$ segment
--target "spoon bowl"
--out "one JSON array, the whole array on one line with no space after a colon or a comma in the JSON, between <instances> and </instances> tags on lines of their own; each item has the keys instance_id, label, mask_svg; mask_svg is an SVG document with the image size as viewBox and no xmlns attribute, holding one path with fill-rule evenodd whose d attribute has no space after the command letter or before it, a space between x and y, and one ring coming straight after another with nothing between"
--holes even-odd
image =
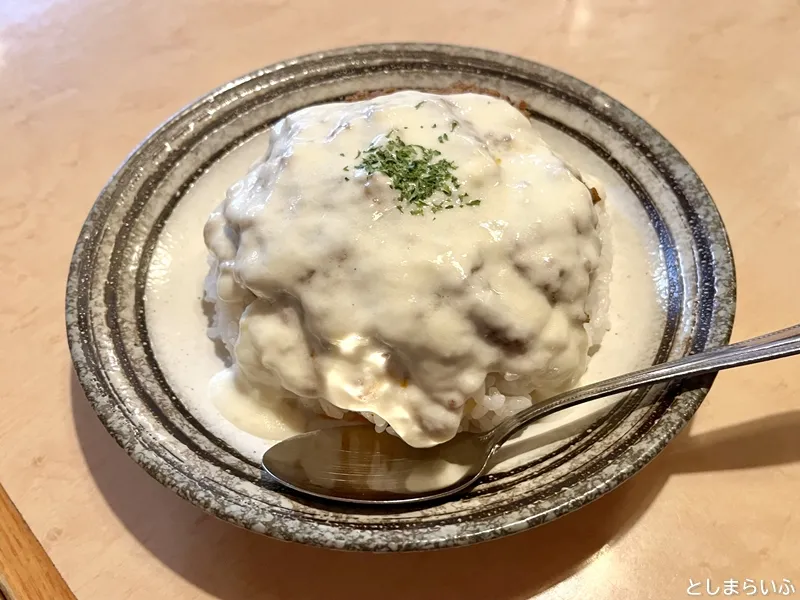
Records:
<instances>
[{"instance_id":1,"label":"spoon bowl","mask_svg":"<svg viewBox=\"0 0 800 600\"><path fill-rule=\"evenodd\" d=\"M410 447L399 438L388 434L377 433L372 425L365 424L324 429L292 437L276 445L263 456L263 467L269 474L289 488L321 498L361 504L396 504L417 501L422 497L431 500L458 492L468 487L481 475L495 448L492 435L459 434L451 440L432 449Z\"/></svg>"}]
</instances>

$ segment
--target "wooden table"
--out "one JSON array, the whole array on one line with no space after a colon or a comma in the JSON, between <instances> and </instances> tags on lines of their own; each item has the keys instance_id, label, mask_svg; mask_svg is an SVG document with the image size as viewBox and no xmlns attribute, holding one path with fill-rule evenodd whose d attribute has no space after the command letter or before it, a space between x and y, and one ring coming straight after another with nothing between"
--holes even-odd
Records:
<instances>
[{"instance_id":1,"label":"wooden table","mask_svg":"<svg viewBox=\"0 0 800 600\"><path fill-rule=\"evenodd\" d=\"M0 448L0 479L79 600L222 598L226 600L275 599L472 599L583 598L595 600L684 598L691 579L704 596L728 579L744 580L800 580L800 359L789 359L721 374L690 428L636 478L592 505L543 528L485 545L421 555L349 555L270 541L211 518L160 486L124 455L96 420L73 376L63 329L64 280L77 232L99 189L128 152L164 119L197 96L232 77L277 60L329 47L376 41L435 41L485 46L547 63L600 87L642 115L679 147L707 184L729 229L738 267L739 301L734 338L739 339L800 321L798 262L800 251L800 5L794 0L677 0L491 0L407 0L399 4L353 0L169 0L0 0L0 132L2 159L0 228L3 293L0 302Z\"/></svg>"}]
</instances>

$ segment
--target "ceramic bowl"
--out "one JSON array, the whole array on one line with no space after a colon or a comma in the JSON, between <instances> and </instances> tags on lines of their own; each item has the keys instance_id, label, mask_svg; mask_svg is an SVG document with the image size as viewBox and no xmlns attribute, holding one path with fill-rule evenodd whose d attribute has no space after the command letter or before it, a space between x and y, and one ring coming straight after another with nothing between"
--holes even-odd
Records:
<instances>
[{"instance_id":1,"label":"ceramic bowl","mask_svg":"<svg viewBox=\"0 0 800 600\"><path fill-rule=\"evenodd\" d=\"M550 445L548 450L507 469L496 470L464 496L437 504L392 510L371 510L312 501L289 492L264 479L257 463L211 433L193 414L154 354L147 319L145 286L153 252L162 229L195 181L233 150L289 112L313 104L381 90L409 88L439 91L465 86L498 93L523 106L534 122L577 145L615 172L646 218L645 225L658 242L658 259L664 283L664 326L655 360L662 361L727 343L734 315L735 280L731 249L717 209L695 172L673 146L641 118L604 93L565 74L536 63L480 49L437 45L391 44L332 50L279 63L231 81L196 101L159 127L124 162L99 196L80 233L69 273L66 314L69 342L77 374L89 400L106 429L135 461L165 486L221 519L275 538L328 547L370 551L421 550L469 544L518 532L547 522L584 505L622 483L647 464L683 428L701 404L712 379L688 387L659 385L629 394L588 425Z\"/></svg>"}]
</instances>

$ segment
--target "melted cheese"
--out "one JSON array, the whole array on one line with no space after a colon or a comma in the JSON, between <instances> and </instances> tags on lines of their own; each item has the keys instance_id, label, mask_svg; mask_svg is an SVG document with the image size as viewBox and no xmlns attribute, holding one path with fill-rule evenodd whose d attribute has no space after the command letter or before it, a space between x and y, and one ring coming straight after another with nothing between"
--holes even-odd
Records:
<instances>
[{"instance_id":1,"label":"melted cheese","mask_svg":"<svg viewBox=\"0 0 800 600\"><path fill-rule=\"evenodd\" d=\"M274 125L269 151L229 193L205 226L206 241L214 260L212 275L218 315L234 359L233 372L252 389L279 390L288 397L317 400L334 417L346 411L373 413L383 419L408 443L422 448L449 440L458 430L467 399L483 391L487 373L508 374L505 393L551 393L572 385L585 370L588 341L585 325L589 317L587 301L600 258L601 244L592 194L581 176L547 147L526 117L503 100L475 94L438 96L416 92L402 92L362 102L330 104L303 109ZM438 150L455 165L461 189L481 204L417 216L397 210L398 198L387 177L355 169L357 154L372 144L382 144L393 130L407 143Z\"/></svg>"}]
</instances>

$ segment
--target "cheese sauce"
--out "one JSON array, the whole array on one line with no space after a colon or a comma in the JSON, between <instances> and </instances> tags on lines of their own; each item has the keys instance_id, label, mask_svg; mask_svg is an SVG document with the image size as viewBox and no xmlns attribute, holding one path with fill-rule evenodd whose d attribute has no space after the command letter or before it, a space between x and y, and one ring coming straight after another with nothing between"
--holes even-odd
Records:
<instances>
[{"instance_id":1,"label":"cheese sauce","mask_svg":"<svg viewBox=\"0 0 800 600\"><path fill-rule=\"evenodd\" d=\"M528 120L503 101L476 95L439 97L405 92L374 102L309 108L275 128L268 161L259 161L244 180L232 187L222 211L217 211L206 230L208 242L219 260L215 289L230 313L218 323L235 354L237 368L222 370L207 393L209 379L225 365L207 339L200 300L206 253L198 234L211 207L266 146L262 135L217 164L184 198L166 225L153 258L145 303L154 349L177 393L212 431L255 456L271 441L320 425L319 417L284 398L325 398L324 406L338 416L335 407L378 414L412 445L427 446L446 440L457 430L465 402L481 391L488 372L513 374L504 393L539 387L543 392L573 384L585 370L588 336L584 328L590 284L599 266L601 246L590 186L545 146ZM609 376L650 361L664 320L658 296L661 278L657 250L640 208L612 171L589 164L606 183L609 230L615 249L610 288L610 330L583 379ZM401 211L386 178L359 173L357 155L372 143L382 144L393 129L408 143L436 149L453 162L463 191L481 204L413 215ZM549 131L560 153L572 159L572 142ZM241 336L235 327L243 310Z\"/></svg>"},{"instance_id":2,"label":"cheese sauce","mask_svg":"<svg viewBox=\"0 0 800 600\"><path fill-rule=\"evenodd\" d=\"M476 94L440 96L407 91L360 102L322 105L301 110L276 124L268 155L228 192L227 197L206 225L206 243L217 260L214 270L218 310L240 322L237 337L225 339L234 352L236 375L248 385L286 391L299 398L323 399L326 407L377 415L411 446L424 447L447 441L459 430L468 398L484 398L486 375L499 372L498 394L554 393L574 383L585 370L588 345L589 293L600 262L601 244L594 205L599 193L548 148L524 115L503 100ZM413 195L426 185L438 188L432 195Z\"/></svg>"}]
</instances>

